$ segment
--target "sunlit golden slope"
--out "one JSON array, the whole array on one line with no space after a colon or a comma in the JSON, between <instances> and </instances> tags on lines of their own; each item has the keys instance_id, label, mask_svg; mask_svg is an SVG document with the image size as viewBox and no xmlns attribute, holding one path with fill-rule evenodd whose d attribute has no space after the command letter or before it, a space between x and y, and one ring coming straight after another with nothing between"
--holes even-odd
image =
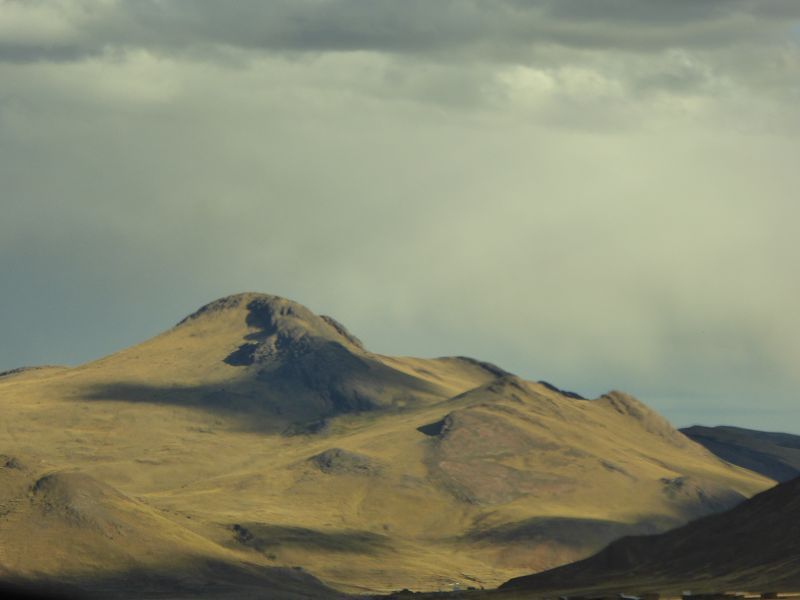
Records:
<instances>
[{"instance_id":1,"label":"sunlit golden slope","mask_svg":"<svg viewBox=\"0 0 800 600\"><path fill-rule=\"evenodd\" d=\"M101 489L123 505L139 526L136 535L111 541L89 536L82 548L84 570L101 580L129 568L124 555L146 570L151 563L140 557L153 539L169 538L168 554L189 564L200 561L286 567L299 566L340 590L438 589L458 580L465 585L492 586L511 577L555 566L587 555L622 534L657 531L699 515L723 509L771 485L770 480L721 461L677 431L638 400L617 391L591 401L566 396L550 386L525 381L489 364L465 358L420 359L372 354L339 323L280 297L245 293L213 302L165 333L139 345L81 367L37 369L0 377L0 453L24 457L34 473L21 485L30 496L44 472L70 473L70 489ZM16 510L0 518L0 533L13 545L27 535L31 552L14 562L0 553L0 572L31 574L37 570L36 548L60 543L33 531L38 513ZM80 568L69 559L48 561L46 573L53 576ZM57 553L70 554L66 537Z\"/></svg>"},{"instance_id":2,"label":"sunlit golden slope","mask_svg":"<svg viewBox=\"0 0 800 600\"><path fill-rule=\"evenodd\" d=\"M152 592L159 597L182 598L202 593L204 597L235 598L263 597L263 589L269 589L273 598L335 598L340 596L303 571L265 566L237 549L227 549L199 535L158 510L80 472L52 470L16 457L0 455L0 579L5 582L40 587L56 591L75 591L80 598L89 597L107 598L120 592L141 598Z\"/></svg>"}]
</instances>

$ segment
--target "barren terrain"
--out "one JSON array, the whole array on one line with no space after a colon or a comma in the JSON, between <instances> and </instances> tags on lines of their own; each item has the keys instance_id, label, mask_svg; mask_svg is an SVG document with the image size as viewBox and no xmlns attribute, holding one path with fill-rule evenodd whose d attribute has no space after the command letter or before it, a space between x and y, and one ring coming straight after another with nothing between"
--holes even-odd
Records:
<instances>
[{"instance_id":1,"label":"barren terrain","mask_svg":"<svg viewBox=\"0 0 800 600\"><path fill-rule=\"evenodd\" d=\"M461 357L426 359L372 354L338 322L281 297L242 293L213 302L154 339L76 368L54 367L17 371L0 377L0 576L9 580L69 582L84 589L120 589L119 581L137 581L145 591L168 585L186 595L240 595L269 588L273 596L321 596L347 593L448 589L456 580L464 586L487 587L588 556L622 535L662 531L696 517L727 508L773 485L773 480L723 461L679 432L639 400L618 391L588 401L548 384L526 381L488 363Z\"/></svg>"}]
</instances>

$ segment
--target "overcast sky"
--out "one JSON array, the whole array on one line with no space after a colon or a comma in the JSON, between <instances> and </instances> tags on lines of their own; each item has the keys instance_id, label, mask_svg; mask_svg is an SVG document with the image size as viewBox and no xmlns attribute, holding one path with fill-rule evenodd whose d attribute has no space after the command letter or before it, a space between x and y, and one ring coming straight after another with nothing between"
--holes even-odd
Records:
<instances>
[{"instance_id":1,"label":"overcast sky","mask_svg":"<svg viewBox=\"0 0 800 600\"><path fill-rule=\"evenodd\" d=\"M79 364L148 338L215 297L246 290L284 295L337 318L377 352L424 356L469 355L492 361L526 378L542 379L593 397L613 388L631 391L679 425L721 423L800 432L800 291L798 242L800 171L800 3L795 0L297 0L220 2L216 0L0 0L0 369L39 363Z\"/></svg>"}]
</instances>

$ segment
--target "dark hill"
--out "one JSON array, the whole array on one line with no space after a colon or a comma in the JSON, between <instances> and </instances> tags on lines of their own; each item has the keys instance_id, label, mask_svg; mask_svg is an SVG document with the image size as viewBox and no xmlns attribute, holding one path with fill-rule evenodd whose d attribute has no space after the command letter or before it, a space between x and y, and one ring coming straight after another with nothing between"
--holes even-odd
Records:
<instances>
[{"instance_id":1,"label":"dark hill","mask_svg":"<svg viewBox=\"0 0 800 600\"><path fill-rule=\"evenodd\" d=\"M772 590L796 589L800 584L800 477L761 493L726 512L702 518L681 527L660 535L626 537L612 543L599 553L587 559L542 573L513 579L500 588L535 591L555 590L646 589L705 589L711 591L726 589Z\"/></svg>"},{"instance_id":2,"label":"dark hill","mask_svg":"<svg viewBox=\"0 0 800 600\"><path fill-rule=\"evenodd\" d=\"M687 436L724 460L782 482L800 476L800 435L760 431L728 426L707 427L701 426L694 426L680 430Z\"/></svg>"}]
</instances>

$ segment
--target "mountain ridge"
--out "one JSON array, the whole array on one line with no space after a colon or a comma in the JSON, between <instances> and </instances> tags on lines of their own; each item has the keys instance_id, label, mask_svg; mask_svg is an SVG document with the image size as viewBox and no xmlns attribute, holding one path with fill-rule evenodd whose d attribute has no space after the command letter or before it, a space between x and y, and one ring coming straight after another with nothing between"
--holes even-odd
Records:
<instances>
[{"instance_id":1,"label":"mountain ridge","mask_svg":"<svg viewBox=\"0 0 800 600\"><path fill-rule=\"evenodd\" d=\"M756 472L781 482L800 476L800 435L775 432L765 432L738 427L724 426L708 427L698 426L680 429L687 437L700 444L724 460Z\"/></svg>"},{"instance_id":2,"label":"mountain ridge","mask_svg":"<svg viewBox=\"0 0 800 600\"><path fill-rule=\"evenodd\" d=\"M595 399L578 398L548 384L525 380L489 363L468 357L418 358L373 354L336 319L316 315L298 303L277 296L246 293L208 303L165 332L129 348L71 369L22 373L0 380L0 407L8 417L0 434L0 451L42 471L76 473L71 481L97 481L131 500L122 510L159 515L134 536L120 537L119 566L104 565L107 542L86 523L86 551L101 578L130 569L130 561L159 540L159 528L174 532L175 555L195 556L198 562L248 560L256 569L301 567L339 592L379 592L402 588L439 589L462 575L488 588L517 575L550 568L588 555L622 534L659 531L732 505L771 485L768 479L724 462L676 431L660 415L630 395L614 391ZM32 512L14 512L0 519L0 539L22 539ZM67 577L54 562L46 577ZM85 483L86 494L100 494L94 484Z\"/></svg>"}]
</instances>

